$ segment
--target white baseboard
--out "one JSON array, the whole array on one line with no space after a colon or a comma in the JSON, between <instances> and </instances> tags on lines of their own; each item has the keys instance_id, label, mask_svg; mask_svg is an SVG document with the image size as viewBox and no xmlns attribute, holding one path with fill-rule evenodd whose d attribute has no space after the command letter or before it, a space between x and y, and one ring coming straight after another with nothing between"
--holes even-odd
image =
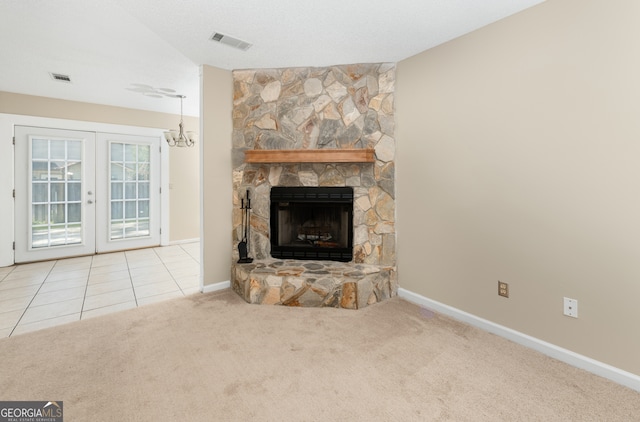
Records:
<instances>
[{"instance_id":1,"label":"white baseboard","mask_svg":"<svg viewBox=\"0 0 640 422\"><path fill-rule=\"evenodd\" d=\"M230 281L223 281L221 282L205 285L202 288L202 293L208 293L226 289L231 287L230 286Z\"/></svg>"},{"instance_id":2,"label":"white baseboard","mask_svg":"<svg viewBox=\"0 0 640 422\"><path fill-rule=\"evenodd\" d=\"M640 392L640 376L631 373L541 340L476 316L458 309L425 297L402 288L398 288L398 296L408 301L422 306L502 337L537 351L573 366L590 372Z\"/></svg>"}]
</instances>

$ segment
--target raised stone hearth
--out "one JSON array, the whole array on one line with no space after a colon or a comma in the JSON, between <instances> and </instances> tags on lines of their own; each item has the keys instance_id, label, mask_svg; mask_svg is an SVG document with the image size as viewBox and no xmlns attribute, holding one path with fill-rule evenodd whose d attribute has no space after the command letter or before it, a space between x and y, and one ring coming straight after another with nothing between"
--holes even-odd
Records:
<instances>
[{"instance_id":1,"label":"raised stone hearth","mask_svg":"<svg viewBox=\"0 0 640 422\"><path fill-rule=\"evenodd\" d=\"M234 70L233 144L233 239L231 281L234 290L250 303L275 304L294 306L326 306L356 309L396 295L395 169L394 107L395 64L379 63L310 68ZM270 191L275 186L288 187L353 187L352 262L275 260L271 254ZM248 239L248 254L255 262L239 264L238 244L243 238L243 215L241 206L248 190L251 198L250 235ZM351 158L354 151L361 151L366 159L334 162L321 160L319 150L345 150ZM279 150L304 152L302 158L314 154L311 160L277 162L263 158L284 155ZM246 151L262 151L257 154Z\"/></svg>"},{"instance_id":2,"label":"raised stone hearth","mask_svg":"<svg viewBox=\"0 0 640 422\"><path fill-rule=\"evenodd\" d=\"M351 309L358 309L394 296L397 289L395 275L391 268L371 265L322 261L276 260L272 259L249 264L238 264L233 267L232 288L249 303L309 307L331 307Z\"/></svg>"}]
</instances>

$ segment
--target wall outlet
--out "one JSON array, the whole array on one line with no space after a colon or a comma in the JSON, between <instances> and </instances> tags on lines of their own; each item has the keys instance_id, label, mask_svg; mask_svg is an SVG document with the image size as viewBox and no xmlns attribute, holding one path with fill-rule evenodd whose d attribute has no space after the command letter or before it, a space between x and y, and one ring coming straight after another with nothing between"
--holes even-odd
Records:
<instances>
[{"instance_id":1,"label":"wall outlet","mask_svg":"<svg viewBox=\"0 0 640 422\"><path fill-rule=\"evenodd\" d=\"M508 298L509 296L509 294L508 283L498 281L498 295L504 297Z\"/></svg>"},{"instance_id":2,"label":"wall outlet","mask_svg":"<svg viewBox=\"0 0 640 422\"><path fill-rule=\"evenodd\" d=\"M578 318L578 301L570 298L564 297L564 315L576 318Z\"/></svg>"}]
</instances>

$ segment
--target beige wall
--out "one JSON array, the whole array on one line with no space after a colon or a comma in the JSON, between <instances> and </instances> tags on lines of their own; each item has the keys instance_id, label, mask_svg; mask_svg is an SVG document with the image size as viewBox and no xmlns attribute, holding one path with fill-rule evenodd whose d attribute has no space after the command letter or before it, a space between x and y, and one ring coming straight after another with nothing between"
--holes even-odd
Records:
<instances>
[{"instance_id":1,"label":"beige wall","mask_svg":"<svg viewBox=\"0 0 640 422\"><path fill-rule=\"evenodd\" d=\"M201 143L202 165L202 209L203 284L206 285L230 280L232 216L231 149L233 84L232 72L204 65L201 69Z\"/></svg>"},{"instance_id":2,"label":"beige wall","mask_svg":"<svg viewBox=\"0 0 640 422\"><path fill-rule=\"evenodd\" d=\"M179 121L179 115L167 114L109 106L10 93L0 91L0 113L12 114L93 122L153 128L177 128ZM199 178L198 174L199 162L198 148L180 150L173 148L170 151L170 203L170 241L179 241L199 238ZM199 118L184 116L185 127L197 129L199 122Z\"/></svg>"},{"instance_id":3,"label":"beige wall","mask_svg":"<svg viewBox=\"0 0 640 422\"><path fill-rule=\"evenodd\" d=\"M198 141L193 148L171 148L170 153L170 179L169 183L170 205L170 241L200 239L200 165L199 161L200 155ZM185 127L189 130L193 130L200 134L197 121L188 123L185 118ZM177 123L173 126L177 127Z\"/></svg>"},{"instance_id":4,"label":"beige wall","mask_svg":"<svg viewBox=\"0 0 640 422\"><path fill-rule=\"evenodd\" d=\"M640 374L640 338L638 334L640 287L640 57L638 53L640 2L632 0L552 0L399 63L397 76L398 212L399 277L401 287L519 331L636 374ZM563 295L579 300L579 319L562 315ZM496 296L498 279L510 283L510 299Z\"/></svg>"}]
</instances>

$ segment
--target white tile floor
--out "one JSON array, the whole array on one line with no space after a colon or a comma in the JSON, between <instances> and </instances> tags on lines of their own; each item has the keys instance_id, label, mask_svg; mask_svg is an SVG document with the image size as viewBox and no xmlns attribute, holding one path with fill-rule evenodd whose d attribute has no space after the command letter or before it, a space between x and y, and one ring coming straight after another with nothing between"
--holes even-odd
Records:
<instances>
[{"instance_id":1,"label":"white tile floor","mask_svg":"<svg viewBox=\"0 0 640 422\"><path fill-rule=\"evenodd\" d=\"M135 307L176 297L197 293L199 289L199 254L200 244L196 242L186 244L129 251L35 263L0 268L0 338L13 336L23 333Z\"/></svg>"}]
</instances>

